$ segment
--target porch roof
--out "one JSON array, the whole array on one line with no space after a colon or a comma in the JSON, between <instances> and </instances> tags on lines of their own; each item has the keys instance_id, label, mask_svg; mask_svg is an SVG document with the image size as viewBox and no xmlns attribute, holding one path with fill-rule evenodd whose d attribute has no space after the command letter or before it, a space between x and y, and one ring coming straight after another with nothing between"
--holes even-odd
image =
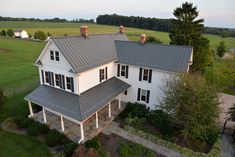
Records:
<instances>
[{"instance_id":1,"label":"porch roof","mask_svg":"<svg viewBox=\"0 0 235 157\"><path fill-rule=\"evenodd\" d=\"M30 101L41 106L48 108L55 111L79 121L83 121L90 116L103 107L109 102L119 95L123 92L130 87L130 85L114 77L86 91L79 95L64 91L50 86L44 85L39 86L39 87L27 95L25 99Z\"/></svg>"}]
</instances>

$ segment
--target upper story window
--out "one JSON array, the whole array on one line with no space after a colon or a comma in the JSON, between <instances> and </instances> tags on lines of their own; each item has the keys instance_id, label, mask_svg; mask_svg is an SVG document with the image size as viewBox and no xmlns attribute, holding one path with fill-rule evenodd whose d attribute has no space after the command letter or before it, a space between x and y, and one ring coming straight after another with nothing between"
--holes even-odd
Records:
<instances>
[{"instance_id":1,"label":"upper story window","mask_svg":"<svg viewBox=\"0 0 235 157\"><path fill-rule=\"evenodd\" d=\"M50 83L50 73L46 71L45 74L45 79L46 83Z\"/></svg>"},{"instance_id":2,"label":"upper story window","mask_svg":"<svg viewBox=\"0 0 235 157\"><path fill-rule=\"evenodd\" d=\"M127 65L122 65L118 64L117 69L117 74L118 78L120 75L124 77L128 78L128 76L129 66Z\"/></svg>"},{"instance_id":3,"label":"upper story window","mask_svg":"<svg viewBox=\"0 0 235 157\"><path fill-rule=\"evenodd\" d=\"M55 74L55 85L59 87L60 87L60 75L59 74Z\"/></svg>"},{"instance_id":4,"label":"upper story window","mask_svg":"<svg viewBox=\"0 0 235 157\"><path fill-rule=\"evenodd\" d=\"M54 60L54 51L50 51L50 59L53 60Z\"/></svg>"},{"instance_id":5,"label":"upper story window","mask_svg":"<svg viewBox=\"0 0 235 157\"><path fill-rule=\"evenodd\" d=\"M139 71L139 81L143 81L141 80L148 81L150 83L151 83L152 77L152 69L146 69L140 68Z\"/></svg>"},{"instance_id":6,"label":"upper story window","mask_svg":"<svg viewBox=\"0 0 235 157\"><path fill-rule=\"evenodd\" d=\"M61 60L59 58L59 52L57 51L55 51L55 57L56 61L57 61Z\"/></svg>"},{"instance_id":7,"label":"upper story window","mask_svg":"<svg viewBox=\"0 0 235 157\"><path fill-rule=\"evenodd\" d=\"M50 53L50 58L51 60L60 61L59 53L60 52L56 51L55 52L51 50Z\"/></svg>"},{"instance_id":8,"label":"upper story window","mask_svg":"<svg viewBox=\"0 0 235 157\"><path fill-rule=\"evenodd\" d=\"M102 83L102 81L107 79L108 74L107 67L104 68L99 70L100 83L101 81Z\"/></svg>"},{"instance_id":9,"label":"upper story window","mask_svg":"<svg viewBox=\"0 0 235 157\"><path fill-rule=\"evenodd\" d=\"M71 78L70 77L66 77L66 85L68 86L66 86L68 90L71 90Z\"/></svg>"}]
</instances>

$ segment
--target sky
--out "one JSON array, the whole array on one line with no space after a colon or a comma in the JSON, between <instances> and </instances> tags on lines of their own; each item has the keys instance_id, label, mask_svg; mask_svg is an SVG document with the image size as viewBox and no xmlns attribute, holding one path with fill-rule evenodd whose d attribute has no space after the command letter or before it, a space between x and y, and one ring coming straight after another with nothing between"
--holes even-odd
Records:
<instances>
[{"instance_id":1,"label":"sky","mask_svg":"<svg viewBox=\"0 0 235 157\"><path fill-rule=\"evenodd\" d=\"M157 17L155 18L174 18L172 13L175 8L180 6L186 0L0 0L0 16L20 17L47 18L52 18L56 17L69 19L69 20L78 18L91 19L95 19L98 15L107 14L113 14L113 13L121 15L130 16ZM199 18L204 18L205 22L205 26L235 28L235 0L191 0L191 2L198 7L199 13Z\"/></svg>"}]
</instances>

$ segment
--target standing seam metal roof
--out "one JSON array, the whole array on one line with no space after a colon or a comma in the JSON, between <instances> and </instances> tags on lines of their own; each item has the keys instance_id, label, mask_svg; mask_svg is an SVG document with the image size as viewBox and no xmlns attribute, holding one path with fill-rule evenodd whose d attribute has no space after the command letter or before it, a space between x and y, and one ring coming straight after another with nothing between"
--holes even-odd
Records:
<instances>
[{"instance_id":1,"label":"standing seam metal roof","mask_svg":"<svg viewBox=\"0 0 235 157\"><path fill-rule=\"evenodd\" d=\"M96 67L117 60L116 49L115 45L114 40L128 40L128 38L123 34L118 33L116 34L109 34L91 35L86 37L82 36L62 37L52 37L51 39L56 46L66 59L76 73L79 73Z\"/></svg>"},{"instance_id":2,"label":"standing seam metal roof","mask_svg":"<svg viewBox=\"0 0 235 157\"><path fill-rule=\"evenodd\" d=\"M48 108L80 121L84 120L95 112L100 109L120 94L130 87L130 85L120 80L115 77L114 77L82 93L80 96L75 94L58 89L50 86L44 85L40 86L25 97L26 100L29 100L34 103Z\"/></svg>"},{"instance_id":3,"label":"standing seam metal roof","mask_svg":"<svg viewBox=\"0 0 235 157\"><path fill-rule=\"evenodd\" d=\"M116 48L117 52L118 62L120 63L138 66L145 67L149 68L175 72L180 72L187 71L192 52L192 47L186 46L171 45L157 44L148 43L142 44L138 42L126 41L115 41Z\"/></svg>"}]
</instances>

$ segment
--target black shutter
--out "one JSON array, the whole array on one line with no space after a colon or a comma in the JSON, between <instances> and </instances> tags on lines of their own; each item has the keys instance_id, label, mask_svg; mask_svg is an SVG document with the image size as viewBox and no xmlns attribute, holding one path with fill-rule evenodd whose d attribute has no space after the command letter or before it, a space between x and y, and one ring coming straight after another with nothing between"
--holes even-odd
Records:
<instances>
[{"instance_id":1,"label":"black shutter","mask_svg":"<svg viewBox=\"0 0 235 157\"><path fill-rule=\"evenodd\" d=\"M71 79L71 91L74 92L74 80L72 76Z\"/></svg>"},{"instance_id":2,"label":"black shutter","mask_svg":"<svg viewBox=\"0 0 235 157\"><path fill-rule=\"evenodd\" d=\"M119 78L120 74L120 64L118 64L117 71L117 75Z\"/></svg>"},{"instance_id":3,"label":"black shutter","mask_svg":"<svg viewBox=\"0 0 235 157\"><path fill-rule=\"evenodd\" d=\"M102 69L100 69L99 72L99 81L101 82L102 81L101 78L101 73Z\"/></svg>"},{"instance_id":4,"label":"black shutter","mask_svg":"<svg viewBox=\"0 0 235 157\"><path fill-rule=\"evenodd\" d=\"M142 79L142 68L140 68L139 71L139 81L143 80Z\"/></svg>"},{"instance_id":5,"label":"black shutter","mask_svg":"<svg viewBox=\"0 0 235 157\"><path fill-rule=\"evenodd\" d=\"M44 71L42 69L41 72L42 83L44 83Z\"/></svg>"},{"instance_id":6,"label":"black shutter","mask_svg":"<svg viewBox=\"0 0 235 157\"><path fill-rule=\"evenodd\" d=\"M128 76L129 66L126 66L126 78L128 78Z\"/></svg>"},{"instance_id":7,"label":"black shutter","mask_svg":"<svg viewBox=\"0 0 235 157\"><path fill-rule=\"evenodd\" d=\"M152 77L152 70L150 68L149 73L149 78L148 82L151 83Z\"/></svg>"},{"instance_id":8,"label":"black shutter","mask_svg":"<svg viewBox=\"0 0 235 157\"><path fill-rule=\"evenodd\" d=\"M141 90L142 89L138 88L137 99L137 101L140 101L140 94Z\"/></svg>"},{"instance_id":9,"label":"black shutter","mask_svg":"<svg viewBox=\"0 0 235 157\"><path fill-rule=\"evenodd\" d=\"M108 79L108 71L106 66L105 69L105 78Z\"/></svg>"},{"instance_id":10,"label":"black shutter","mask_svg":"<svg viewBox=\"0 0 235 157\"><path fill-rule=\"evenodd\" d=\"M50 72L51 78L51 85L54 86L54 76L53 72Z\"/></svg>"},{"instance_id":11,"label":"black shutter","mask_svg":"<svg viewBox=\"0 0 235 157\"><path fill-rule=\"evenodd\" d=\"M63 74L62 77L62 88L65 89L65 78Z\"/></svg>"},{"instance_id":12,"label":"black shutter","mask_svg":"<svg viewBox=\"0 0 235 157\"><path fill-rule=\"evenodd\" d=\"M150 91L151 90L147 90L147 98L146 103L149 103Z\"/></svg>"},{"instance_id":13,"label":"black shutter","mask_svg":"<svg viewBox=\"0 0 235 157\"><path fill-rule=\"evenodd\" d=\"M61 89L62 87L62 76L63 75L59 74L59 83Z\"/></svg>"}]
</instances>

